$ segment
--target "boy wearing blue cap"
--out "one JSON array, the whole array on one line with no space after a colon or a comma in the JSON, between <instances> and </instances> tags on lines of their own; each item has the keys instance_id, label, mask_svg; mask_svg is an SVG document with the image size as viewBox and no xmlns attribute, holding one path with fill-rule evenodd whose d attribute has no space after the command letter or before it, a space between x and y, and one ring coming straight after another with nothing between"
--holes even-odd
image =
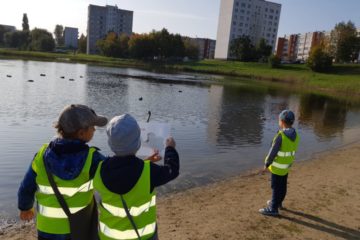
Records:
<instances>
[{"instance_id":1,"label":"boy wearing blue cap","mask_svg":"<svg viewBox=\"0 0 360 240\"><path fill-rule=\"evenodd\" d=\"M279 118L279 125L280 129L274 138L272 142L272 146L265 160L264 172L268 169L271 173L271 177L272 199L267 201L268 206L259 210L260 214L271 216L278 216L279 214L278 208L282 208L282 203L285 198L287 190L287 183L288 173L291 166L295 158L295 152L297 151L298 145L300 138L296 131L292 126L295 120L295 116L293 112L289 110L285 110L280 113Z\"/></svg>"},{"instance_id":2,"label":"boy wearing blue cap","mask_svg":"<svg viewBox=\"0 0 360 240\"><path fill-rule=\"evenodd\" d=\"M140 128L136 120L129 114L114 117L107 126L108 144L114 155L100 164L96 172L94 179L94 187L102 198L99 207L100 212L99 219L99 236L101 240L132 239L154 240L158 239L157 234L156 211L156 187L163 185L179 176L179 156L175 148L175 141L171 138L167 138L164 160L164 165L159 165L152 163L161 159L157 153L145 160L137 158L136 154L141 145L140 137L141 133Z\"/></svg>"}]
</instances>

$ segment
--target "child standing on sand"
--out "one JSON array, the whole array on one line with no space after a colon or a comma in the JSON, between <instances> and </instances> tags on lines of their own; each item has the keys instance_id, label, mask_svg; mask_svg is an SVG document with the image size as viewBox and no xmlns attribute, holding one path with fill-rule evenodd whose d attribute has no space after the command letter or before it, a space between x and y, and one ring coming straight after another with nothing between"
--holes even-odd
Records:
<instances>
[{"instance_id":1,"label":"child standing on sand","mask_svg":"<svg viewBox=\"0 0 360 240\"><path fill-rule=\"evenodd\" d=\"M59 240L66 240L70 239L77 240L85 239L89 240L97 238L97 213L96 204L93 197L93 178L97 169L99 162L105 159L94 147L89 147L86 143L92 139L95 131L95 126L104 126L108 123L106 118L98 115L89 107L82 105L69 105L64 108L59 117L55 127L59 136L48 144L44 144L34 158L30 167L27 172L18 192L18 205L21 220L31 220L34 216L33 206L35 197L37 201L37 211L36 223L38 231L38 239Z\"/></svg>"},{"instance_id":2,"label":"child standing on sand","mask_svg":"<svg viewBox=\"0 0 360 240\"><path fill-rule=\"evenodd\" d=\"M297 151L299 140L299 136L296 131L292 126L295 120L295 116L293 112L289 110L285 110L280 113L279 118L279 125L280 129L273 139L272 146L265 160L264 173L268 168L271 173L271 177L272 199L267 201L268 206L259 210L260 214L271 216L278 216L279 214L278 208L282 208L282 203L285 198L287 190L287 183L288 173L291 166L295 158L295 152Z\"/></svg>"},{"instance_id":3,"label":"child standing on sand","mask_svg":"<svg viewBox=\"0 0 360 240\"><path fill-rule=\"evenodd\" d=\"M109 123L107 127L108 143L115 155L106 160L100 164L94 178L94 187L101 197L99 223L99 235L101 240L128 239L133 239L154 240L158 239L157 235L156 212L156 187L163 185L179 176L179 157L175 147L175 141L170 137L166 141L165 157L163 166L152 163L160 160L160 156L156 153L145 161L140 159L135 156L141 145L140 136L140 129L135 119L127 113L125 115L114 117Z\"/></svg>"}]
</instances>

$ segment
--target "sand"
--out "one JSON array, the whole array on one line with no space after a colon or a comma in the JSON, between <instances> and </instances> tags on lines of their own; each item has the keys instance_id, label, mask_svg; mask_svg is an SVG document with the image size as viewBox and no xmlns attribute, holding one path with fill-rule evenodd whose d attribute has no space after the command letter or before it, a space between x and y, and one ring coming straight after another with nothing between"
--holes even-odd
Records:
<instances>
[{"instance_id":1,"label":"sand","mask_svg":"<svg viewBox=\"0 0 360 240\"><path fill-rule=\"evenodd\" d=\"M295 163L289 176L288 192L284 205L286 209L281 211L281 217L267 217L259 214L258 209L264 207L271 194L269 174L261 175L255 170L234 178L214 184L188 190L183 192L160 198L158 202L158 216L159 236L161 240L230 239L360 239L360 142L343 148L314 155L311 160ZM0 239L36 239L35 229L33 225L28 224L23 226L17 226L1 232Z\"/></svg>"}]
</instances>

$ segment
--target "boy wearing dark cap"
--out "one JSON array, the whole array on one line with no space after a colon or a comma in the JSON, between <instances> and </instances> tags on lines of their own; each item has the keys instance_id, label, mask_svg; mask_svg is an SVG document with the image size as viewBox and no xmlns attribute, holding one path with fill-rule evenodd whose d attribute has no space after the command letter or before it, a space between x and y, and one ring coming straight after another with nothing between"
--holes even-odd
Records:
<instances>
[{"instance_id":1,"label":"boy wearing dark cap","mask_svg":"<svg viewBox=\"0 0 360 240\"><path fill-rule=\"evenodd\" d=\"M38 231L38 239L44 239L61 240L74 239L74 228L78 232L75 239L93 239L81 229L85 226L89 226L92 217L97 215L90 215L96 212L96 205L93 199L93 179L99 162L105 159L94 147L89 147L87 144L93 137L95 130L95 126L104 126L108 123L106 118L98 115L90 108L84 105L69 105L64 108L59 117L55 127L59 136L48 144L44 144L40 150L35 156L20 186L18 193L18 207L20 211L20 219L28 221L34 217L34 197L37 201L36 216L36 223ZM82 217L80 222L74 223L73 217L84 213L87 217ZM60 198L64 200L62 205Z\"/></svg>"},{"instance_id":2,"label":"boy wearing dark cap","mask_svg":"<svg viewBox=\"0 0 360 240\"><path fill-rule=\"evenodd\" d=\"M157 239L156 208L156 187L163 185L179 176L179 157L175 147L175 141L171 138L167 138L164 160L164 165L159 165L152 163L160 159L157 153L143 161L135 156L141 145L140 135L141 131L135 119L127 113L125 115L114 117L109 123L107 127L108 143L115 155L106 160L100 164L94 178L94 187L101 197L99 223L99 236L101 240L128 239L134 239L153 240Z\"/></svg>"},{"instance_id":3,"label":"boy wearing dark cap","mask_svg":"<svg viewBox=\"0 0 360 240\"><path fill-rule=\"evenodd\" d=\"M268 206L259 210L260 214L271 216L278 216L279 214L278 208L282 208L282 203L285 198L287 190L287 183L288 173L291 166L295 158L295 152L297 151L298 145L300 138L296 131L292 126L295 120L295 116L293 112L289 110L285 110L280 113L279 118L279 125L280 129L273 139L272 146L265 160L264 172L268 169L271 173L271 177L272 199L267 201Z\"/></svg>"}]
</instances>

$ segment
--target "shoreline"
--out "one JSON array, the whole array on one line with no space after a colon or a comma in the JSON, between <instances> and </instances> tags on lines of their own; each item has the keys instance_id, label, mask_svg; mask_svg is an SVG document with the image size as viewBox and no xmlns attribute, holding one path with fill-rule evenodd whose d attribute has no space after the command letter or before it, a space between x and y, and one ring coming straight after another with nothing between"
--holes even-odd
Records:
<instances>
[{"instance_id":1,"label":"shoreline","mask_svg":"<svg viewBox=\"0 0 360 240\"><path fill-rule=\"evenodd\" d=\"M355 142L334 150L314 154L309 160L296 163L289 174L288 193L283 206L287 209L280 212L282 216L278 218L266 217L257 213L258 209L264 207L271 194L269 182L269 174L259 175L257 170L248 171L238 176L207 185L160 197L158 201L158 215L159 235L160 239L262 239L360 239L360 180L359 176L360 166L360 142ZM0 236L10 240L25 239L31 240L36 239L36 233L34 225L30 223L20 223L0 232Z\"/></svg>"}]
</instances>

